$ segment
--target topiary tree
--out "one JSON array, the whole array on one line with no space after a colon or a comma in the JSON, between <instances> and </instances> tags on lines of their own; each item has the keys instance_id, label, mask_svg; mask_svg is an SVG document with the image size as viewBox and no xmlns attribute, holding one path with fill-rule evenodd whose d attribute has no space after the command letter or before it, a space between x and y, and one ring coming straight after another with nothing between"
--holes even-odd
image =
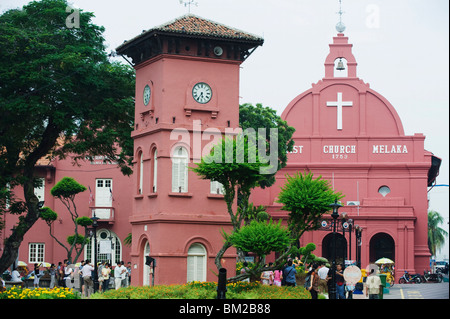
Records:
<instances>
[{"instance_id":1,"label":"topiary tree","mask_svg":"<svg viewBox=\"0 0 450 319\"><path fill-rule=\"evenodd\" d=\"M281 219L278 223L274 223L271 218L268 222L264 221L252 220L249 224L242 227L238 230L229 235L224 232L223 233L224 238L235 247L245 252L254 252L258 257L249 274L243 274L229 279L234 281L241 280L248 277L248 275L255 276L269 268L264 267L265 261L265 256L274 251L282 251L289 247L292 240L289 231L286 227L281 226Z\"/></svg>"},{"instance_id":2,"label":"topiary tree","mask_svg":"<svg viewBox=\"0 0 450 319\"><path fill-rule=\"evenodd\" d=\"M314 179L312 172L306 173L297 173L293 176L287 175L287 181L279 193L277 203L283 203L282 210L289 211L288 226L294 239L298 241L304 232L318 229L323 215L331 210L330 204L344 197L341 192L336 192L330 187L330 183L320 177Z\"/></svg>"},{"instance_id":3,"label":"topiary tree","mask_svg":"<svg viewBox=\"0 0 450 319\"><path fill-rule=\"evenodd\" d=\"M40 212L40 218L46 222L49 227L51 237L61 246L66 250L68 259L70 263L75 263L82 252L85 245L88 241L88 238L79 234L78 226L83 227L86 234L87 227L91 225L93 221L88 217L85 216L79 217L78 214L75 201L75 196L80 193L85 191L86 187L80 184L74 179L70 177L63 177L51 190L51 194L62 202L67 209L74 224L74 235L68 236L66 240L68 244L68 246L53 235L53 222L58 219L58 214L49 208L47 207L42 208ZM72 259L73 252L75 252L75 257Z\"/></svg>"}]
</instances>

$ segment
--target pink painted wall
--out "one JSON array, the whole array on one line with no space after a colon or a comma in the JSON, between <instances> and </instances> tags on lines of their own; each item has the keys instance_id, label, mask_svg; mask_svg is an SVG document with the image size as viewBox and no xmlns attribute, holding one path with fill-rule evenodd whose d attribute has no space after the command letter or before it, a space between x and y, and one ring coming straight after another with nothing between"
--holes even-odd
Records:
<instances>
[{"instance_id":1,"label":"pink painted wall","mask_svg":"<svg viewBox=\"0 0 450 319\"><path fill-rule=\"evenodd\" d=\"M188 150L190 162L189 167L193 167L206 151L205 147L213 140L213 136L219 137L228 127L232 128L238 126L239 116L239 62L197 57L162 55L136 66L136 126L132 136L134 140L136 161L141 151L144 155L143 195L135 194L133 202L133 210L130 220L132 227L133 240L132 263L136 266L137 276L132 277L133 285L142 285L144 281L144 247L148 241L150 248L150 256L156 259L155 284L186 283L188 250L193 243L201 243L207 251L207 281L217 281L217 269L214 263L215 256L223 244L221 229L230 230L230 218L227 212L223 196L210 194L210 180L200 180L192 171L188 171L188 191L184 193L172 192L172 165L171 154L175 147L181 145ZM192 96L192 87L199 82L204 82L209 84L213 92L211 101L205 104L196 103ZM235 272L235 252L231 248L224 257L223 266L227 268L229 276L233 276ZM157 149L158 174L157 179L157 193L152 192L152 178L153 152ZM145 85L151 86L152 94L149 105L145 106L142 98ZM205 136L204 131L213 128L215 134ZM133 183L137 186L139 175L135 173ZM192 42L191 49L195 50L196 43Z\"/></svg>"},{"instance_id":2,"label":"pink painted wall","mask_svg":"<svg viewBox=\"0 0 450 319\"><path fill-rule=\"evenodd\" d=\"M429 252L427 246L427 174L431 164L431 154L424 150L424 137L421 133L405 137L401 121L393 106L382 96L356 76L356 62L351 52L351 45L343 34L337 34L330 46L330 52L325 63L325 77L316 83L308 90L294 98L280 116L296 129L293 137L295 141L294 151L289 154L287 166L276 174L276 184L267 190L258 189L253 192L252 197L253 202L258 205L266 205L274 218L286 218L288 213L281 211L281 204L274 203L281 188L286 181L285 174L292 175L299 171L311 171L314 175L329 180L336 190L345 194L340 212L347 212L354 222L363 227L362 240L362 267L366 267L371 261L370 242L374 235L384 232L394 239L396 268L398 275L404 270L421 272L428 267ZM329 233L324 231L315 231L304 235L301 239L302 245L313 241L317 246L315 253L321 256L323 239ZM344 77L335 77L333 72L335 59L344 57L348 62L348 75ZM338 111L336 106L327 106L332 102L336 102L340 93L344 102L351 102L351 106L342 106L342 127L338 129ZM386 184L392 191L385 197L378 193L379 188ZM348 201L360 201L360 207L346 205ZM354 233L352 237L353 245L352 258L355 258L355 238Z\"/></svg>"},{"instance_id":3,"label":"pink painted wall","mask_svg":"<svg viewBox=\"0 0 450 319\"><path fill-rule=\"evenodd\" d=\"M72 177L87 188L91 188L94 201L89 203L90 194L89 189L77 195L75 201L79 216L85 216L92 217L92 212L90 208L95 207L96 185L96 179L112 179L113 183L112 187L114 200L111 204L115 215L109 220L99 220L98 232L104 228L116 235L122 243L121 260L130 261L130 248L122 242L131 231L131 227L129 223L131 190L132 186L132 179L122 175L116 164L104 164L100 158L92 162L80 162L80 166L73 165L69 156L66 160L54 160L47 166L39 167L40 176L45 177L45 205L58 213L58 218L52 226L53 233L58 239L66 244L66 238L74 233L74 226L69 213L64 205L50 194L51 189L65 176ZM19 251L19 260L29 263L29 254L28 247L30 243L45 243L44 261L57 264L67 258L67 252L49 236L49 228L44 221L38 220L35 224L26 234ZM17 221L15 216L7 214L5 232L2 232L2 238L9 236L8 232ZM90 258L83 253L78 260ZM24 191L17 189L15 194L22 195ZM79 226L79 232L84 236L84 229ZM32 264L27 268L32 269Z\"/></svg>"}]
</instances>

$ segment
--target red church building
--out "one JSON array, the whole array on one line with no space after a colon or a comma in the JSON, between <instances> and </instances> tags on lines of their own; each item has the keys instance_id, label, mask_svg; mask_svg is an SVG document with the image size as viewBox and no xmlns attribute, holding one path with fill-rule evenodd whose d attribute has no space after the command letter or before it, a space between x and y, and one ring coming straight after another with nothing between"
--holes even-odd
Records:
<instances>
[{"instance_id":1,"label":"red church building","mask_svg":"<svg viewBox=\"0 0 450 319\"><path fill-rule=\"evenodd\" d=\"M347 219L352 219L354 226L358 225L361 230L361 267L365 268L379 258L386 257L395 261L396 274L402 274L404 270L414 273L429 269L430 255L427 242L428 207L427 187L432 185L441 161L424 148L424 135L419 133L409 136L405 135L401 120L393 106L385 98L357 76L357 62L352 53L352 46L345 35L339 32L330 46L330 51L325 60L325 77L290 102L280 117L296 129L293 138L296 144L288 156L288 162L285 168L277 172L275 184L269 189L260 189L253 192L252 200L254 204L266 206L274 219L286 219L288 212L281 211L281 204L276 203L277 195L286 181L286 175L293 175L297 172L310 172L330 181L334 189L343 193L341 213L347 213ZM306 233L301 239L301 246L313 241L317 247L315 253L328 258L332 257L332 234L324 230ZM339 236L336 258L341 261L351 256L354 260L357 253L354 233L353 244L347 243L350 238L348 234Z\"/></svg>"},{"instance_id":2,"label":"red church building","mask_svg":"<svg viewBox=\"0 0 450 319\"><path fill-rule=\"evenodd\" d=\"M149 29L118 47L116 52L131 60L136 71L134 146L134 175L125 178L115 164L105 164L101 157L77 167L68 160L40 161L38 169L45 185L35 193L60 216L53 226L53 234L63 240L73 233L73 224L61 203L50 195L50 190L63 176L72 176L89 190L76 196L79 215L100 217L97 231L99 253L96 260L110 260L114 266L120 259L132 263L132 285L184 283L191 280L217 281L214 259L223 243L221 229L229 230L231 226L220 185L213 181L202 180L187 168L199 161L208 144L227 130L239 127L239 67L264 40L260 37L190 14L160 26ZM433 183L441 161L424 148L424 134L406 136L400 119L393 106L383 97L357 76L357 64L346 36L339 32L330 45L330 52L325 61L325 77L293 100L282 113L282 118L296 129L294 150L290 153L287 166L276 174L276 184L267 189L255 189L251 199L255 205L265 205L274 219L286 219L287 215L275 201L287 174L309 171L330 181L335 189L345 195L340 212L346 212L351 219L362 228L361 259L363 268L380 257L388 257L395 261L397 271L421 272L430 265L427 241L427 187ZM48 227L43 221L38 221L27 234L19 250L19 260L31 264L42 261L55 263L66 258L65 251L50 237ZM314 231L301 237L301 245L313 241L317 246L316 254L330 257L330 232ZM230 277L235 273L236 251L229 248L222 261ZM15 217L7 216L3 240L15 223ZM94 259L92 242L80 259ZM342 247L348 248L348 235L340 240ZM129 233L132 239L130 247L123 243ZM350 253L355 256L354 238Z\"/></svg>"}]
</instances>

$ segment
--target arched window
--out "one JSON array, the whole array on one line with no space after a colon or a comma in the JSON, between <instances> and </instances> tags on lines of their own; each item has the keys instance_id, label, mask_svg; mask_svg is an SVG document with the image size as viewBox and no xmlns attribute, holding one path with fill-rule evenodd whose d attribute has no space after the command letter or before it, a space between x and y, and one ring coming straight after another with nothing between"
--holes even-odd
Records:
<instances>
[{"instance_id":1,"label":"arched window","mask_svg":"<svg viewBox=\"0 0 450 319\"><path fill-rule=\"evenodd\" d=\"M176 147L172 155L172 192L183 193L188 191L188 154L187 150L183 147Z\"/></svg>"},{"instance_id":2,"label":"arched window","mask_svg":"<svg viewBox=\"0 0 450 319\"><path fill-rule=\"evenodd\" d=\"M187 264L187 282L196 281L206 281L206 250L203 245L198 243L193 243L190 247L188 251Z\"/></svg>"},{"instance_id":3,"label":"arched window","mask_svg":"<svg viewBox=\"0 0 450 319\"><path fill-rule=\"evenodd\" d=\"M390 189L388 186L384 185L385 186L381 186L378 190L378 194L379 193L384 197L388 194L389 194L391 190Z\"/></svg>"},{"instance_id":4,"label":"arched window","mask_svg":"<svg viewBox=\"0 0 450 319\"><path fill-rule=\"evenodd\" d=\"M150 246L148 241L146 241L144 249L143 264L143 284L144 286L148 286L150 285L150 281L151 267L147 265L146 264L146 257L150 255Z\"/></svg>"},{"instance_id":5,"label":"arched window","mask_svg":"<svg viewBox=\"0 0 450 319\"><path fill-rule=\"evenodd\" d=\"M109 262L114 267L122 258L122 246L119 238L114 233L109 230L105 229L98 229L97 232L97 262ZM92 237L90 241L85 247L85 259L89 259L94 263L94 240Z\"/></svg>"},{"instance_id":6,"label":"arched window","mask_svg":"<svg viewBox=\"0 0 450 319\"><path fill-rule=\"evenodd\" d=\"M155 193L157 192L157 154L157 149L154 149L153 156L152 174L152 192Z\"/></svg>"}]
</instances>

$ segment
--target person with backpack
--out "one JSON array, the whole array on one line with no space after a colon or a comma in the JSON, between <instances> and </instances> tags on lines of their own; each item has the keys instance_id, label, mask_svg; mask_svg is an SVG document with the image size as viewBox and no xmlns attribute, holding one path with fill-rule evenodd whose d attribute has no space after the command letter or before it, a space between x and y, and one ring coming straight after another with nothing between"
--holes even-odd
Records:
<instances>
[{"instance_id":1,"label":"person with backpack","mask_svg":"<svg viewBox=\"0 0 450 319\"><path fill-rule=\"evenodd\" d=\"M311 269L308 273L305 279L305 282L304 287L309 291L311 295L311 299L318 299L319 281L318 269L317 265L314 264Z\"/></svg>"}]
</instances>

